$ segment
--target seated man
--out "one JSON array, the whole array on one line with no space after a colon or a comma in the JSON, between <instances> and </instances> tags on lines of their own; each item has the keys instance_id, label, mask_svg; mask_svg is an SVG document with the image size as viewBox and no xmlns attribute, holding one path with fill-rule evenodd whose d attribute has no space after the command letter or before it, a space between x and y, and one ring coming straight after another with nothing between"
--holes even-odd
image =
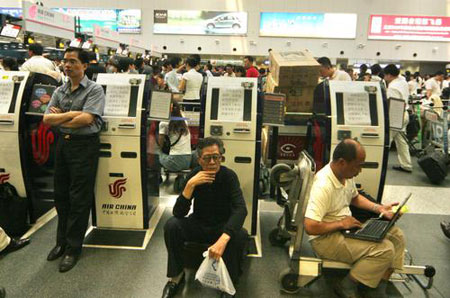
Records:
<instances>
[{"instance_id":1,"label":"seated man","mask_svg":"<svg viewBox=\"0 0 450 298\"><path fill-rule=\"evenodd\" d=\"M248 235L242 227L247 214L246 205L242 193L237 175L232 170L220 165L224 150L222 141L210 137L199 141L197 147L199 167L195 168L187 177L184 189L179 196L173 209L174 216L166 222L164 229L166 246L168 251L168 269L167 276L170 280L166 285L163 292L163 298L173 297L184 279L183 262L183 245L185 241L192 241L212 244L209 248L209 256L218 260L222 256L232 280L235 284L239 274L242 255ZM193 213L187 217L184 217L188 214L193 198L194 202ZM227 297L227 293L221 293L222 297Z\"/></svg>"},{"instance_id":2,"label":"seated man","mask_svg":"<svg viewBox=\"0 0 450 298\"><path fill-rule=\"evenodd\" d=\"M391 229L383 241L379 243L348 238L344 237L340 231L345 229L360 228L362 224L352 216L349 206L351 204L359 208L372 211L378 214L382 213L385 218L391 219L393 215L391 208L398 203L386 205L376 204L359 194L352 178L358 175L365 160L366 155L363 146L353 139L346 139L336 146L331 162L317 173L314 179L306 212L304 224L306 232L310 235L310 241L315 252L322 258L348 263L352 265L350 272L335 288L336 293L341 297L359 297L357 290L358 283L365 285L367 290L366 297L386 297L385 292L388 280L394 269L399 269L403 268L405 242L402 231L395 226Z\"/></svg>"},{"instance_id":3,"label":"seated man","mask_svg":"<svg viewBox=\"0 0 450 298\"><path fill-rule=\"evenodd\" d=\"M13 252L22 248L30 243L30 239L29 238L21 239L10 238L2 228L0 226L0 255L4 256L5 255L9 253ZM0 298L2 298L6 297L6 292L5 288L0 286Z\"/></svg>"}]
</instances>

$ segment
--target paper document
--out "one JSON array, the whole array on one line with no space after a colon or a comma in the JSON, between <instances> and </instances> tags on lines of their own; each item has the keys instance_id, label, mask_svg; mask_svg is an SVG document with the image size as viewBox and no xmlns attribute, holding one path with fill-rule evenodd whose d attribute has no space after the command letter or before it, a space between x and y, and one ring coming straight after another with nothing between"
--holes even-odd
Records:
<instances>
[{"instance_id":1,"label":"paper document","mask_svg":"<svg viewBox=\"0 0 450 298\"><path fill-rule=\"evenodd\" d=\"M221 88L220 91L219 98L218 121L243 121L244 107L244 88Z\"/></svg>"},{"instance_id":2,"label":"paper document","mask_svg":"<svg viewBox=\"0 0 450 298\"><path fill-rule=\"evenodd\" d=\"M169 119L170 115L170 109L172 94L168 92L153 91L152 94L149 115L151 118L168 119Z\"/></svg>"},{"instance_id":3,"label":"paper document","mask_svg":"<svg viewBox=\"0 0 450 298\"><path fill-rule=\"evenodd\" d=\"M127 117L128 115L130 99L131 89L131 85L107 85L105 98L106 97L104 113L104 116L123 116Z\"/></svg>"},{"instance_id":4,"label":"paper document","mask_svg":"<svg viewBox=\"0 0 450 298\"><path fill-rule=\"evenodd\" d=\"M0 82L0 114L7 114L9 110L11 103L14 90L14 82L10 81L6 82Z\"/></svg>"},{"instance_id":5,"label":"paper document","mask_svg":"<svg viewBox=\"0 0 450 298\"><path fill-rule=\"evenodd\" d=\"M390 128L393 129L400 130L403 128L403 124L405 107L405 102L402 100L391 98L389 100L389 120Z\"/></svg>"},{"instance_id":6,"label":"paper document","mask_svg":"<svg viewBox=\"0 0 450 298\"><path fill-rule=\"evenodd\" d=\"M371 124L370 108L369 101L369 94L366 92L354 92L350 93L343 93L344 109L344 113L345 125L359 125L370 126Z\"/></svg>"}]
</instances>

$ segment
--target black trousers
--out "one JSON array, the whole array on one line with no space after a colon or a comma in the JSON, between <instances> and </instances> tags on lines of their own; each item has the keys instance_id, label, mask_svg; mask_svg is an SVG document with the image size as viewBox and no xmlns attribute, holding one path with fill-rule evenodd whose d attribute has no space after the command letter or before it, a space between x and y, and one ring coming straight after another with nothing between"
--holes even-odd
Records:
<instances>
[{"instance_id":1,"label":"black trousers","mask_svg":"<svg viewBox=\"0 0 450 298\"><path fill-rule=\"evenodd\" d=\"M56 145L54 184L55 205L58 216L57 239L57 245L67 245L67 253L80 254L89 219L90 211L93 205L95 180L97 172L100 144L98 136L70 139L66 139L62 136L60 136Z\"/></svg>"},{"instance_id":2,"label":"black trousers","mask_svg":"<svg viewBox=\"0 0 450 298\"><path fill-rule=\"evenodd\" d=\"M171 278L179 275L183 269L183 247L185 241L214 244L223 233L222 228L210 228L206 227L191 217L180 218L172 217L166 223L164 227L164 234L166 246L168 253L168 262L167 277ZM247 246L248 234L245 229L242 229L231 238L227 245L222 258L225 263L230 276L235 284L238 280L245 247Z\"/></svg>"}]
</instances>

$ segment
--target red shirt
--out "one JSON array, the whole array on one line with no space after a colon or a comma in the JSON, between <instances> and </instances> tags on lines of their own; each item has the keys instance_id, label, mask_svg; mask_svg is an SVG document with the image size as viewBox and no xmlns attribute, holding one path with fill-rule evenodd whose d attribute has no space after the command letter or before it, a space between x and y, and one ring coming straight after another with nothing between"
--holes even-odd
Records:
<instances>
[{"instance_id":1,"label":"red shirt","mask_svg":"<svg viewBox=\"0 0 450 298\"><path fill-rule=\"evenodd\" d=\"M258 78L259 76L259 72L256 68L252 66L253 67L248 68L246 72L246 77L253 77Z\"/></svg>"}]
</instances>

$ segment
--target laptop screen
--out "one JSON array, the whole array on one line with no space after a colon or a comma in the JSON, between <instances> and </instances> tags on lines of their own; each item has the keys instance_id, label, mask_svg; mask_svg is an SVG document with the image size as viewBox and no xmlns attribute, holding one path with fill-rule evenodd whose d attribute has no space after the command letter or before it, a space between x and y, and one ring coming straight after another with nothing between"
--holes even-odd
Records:
<instances>
[{"instance_id":1,"label":"laptop screen","mask_svg":"<svg viewBox=\"0 0 450 298\"><path fill-rule=\"evenodd\" d=\"M412 193L409 193L409 194L404 200L398 207L397 211L396 212L391 220L393 222L395 222L398 218L400 216L402 207L403 207L410 198L412 195Z\"/></svg>"}]
</instances>

